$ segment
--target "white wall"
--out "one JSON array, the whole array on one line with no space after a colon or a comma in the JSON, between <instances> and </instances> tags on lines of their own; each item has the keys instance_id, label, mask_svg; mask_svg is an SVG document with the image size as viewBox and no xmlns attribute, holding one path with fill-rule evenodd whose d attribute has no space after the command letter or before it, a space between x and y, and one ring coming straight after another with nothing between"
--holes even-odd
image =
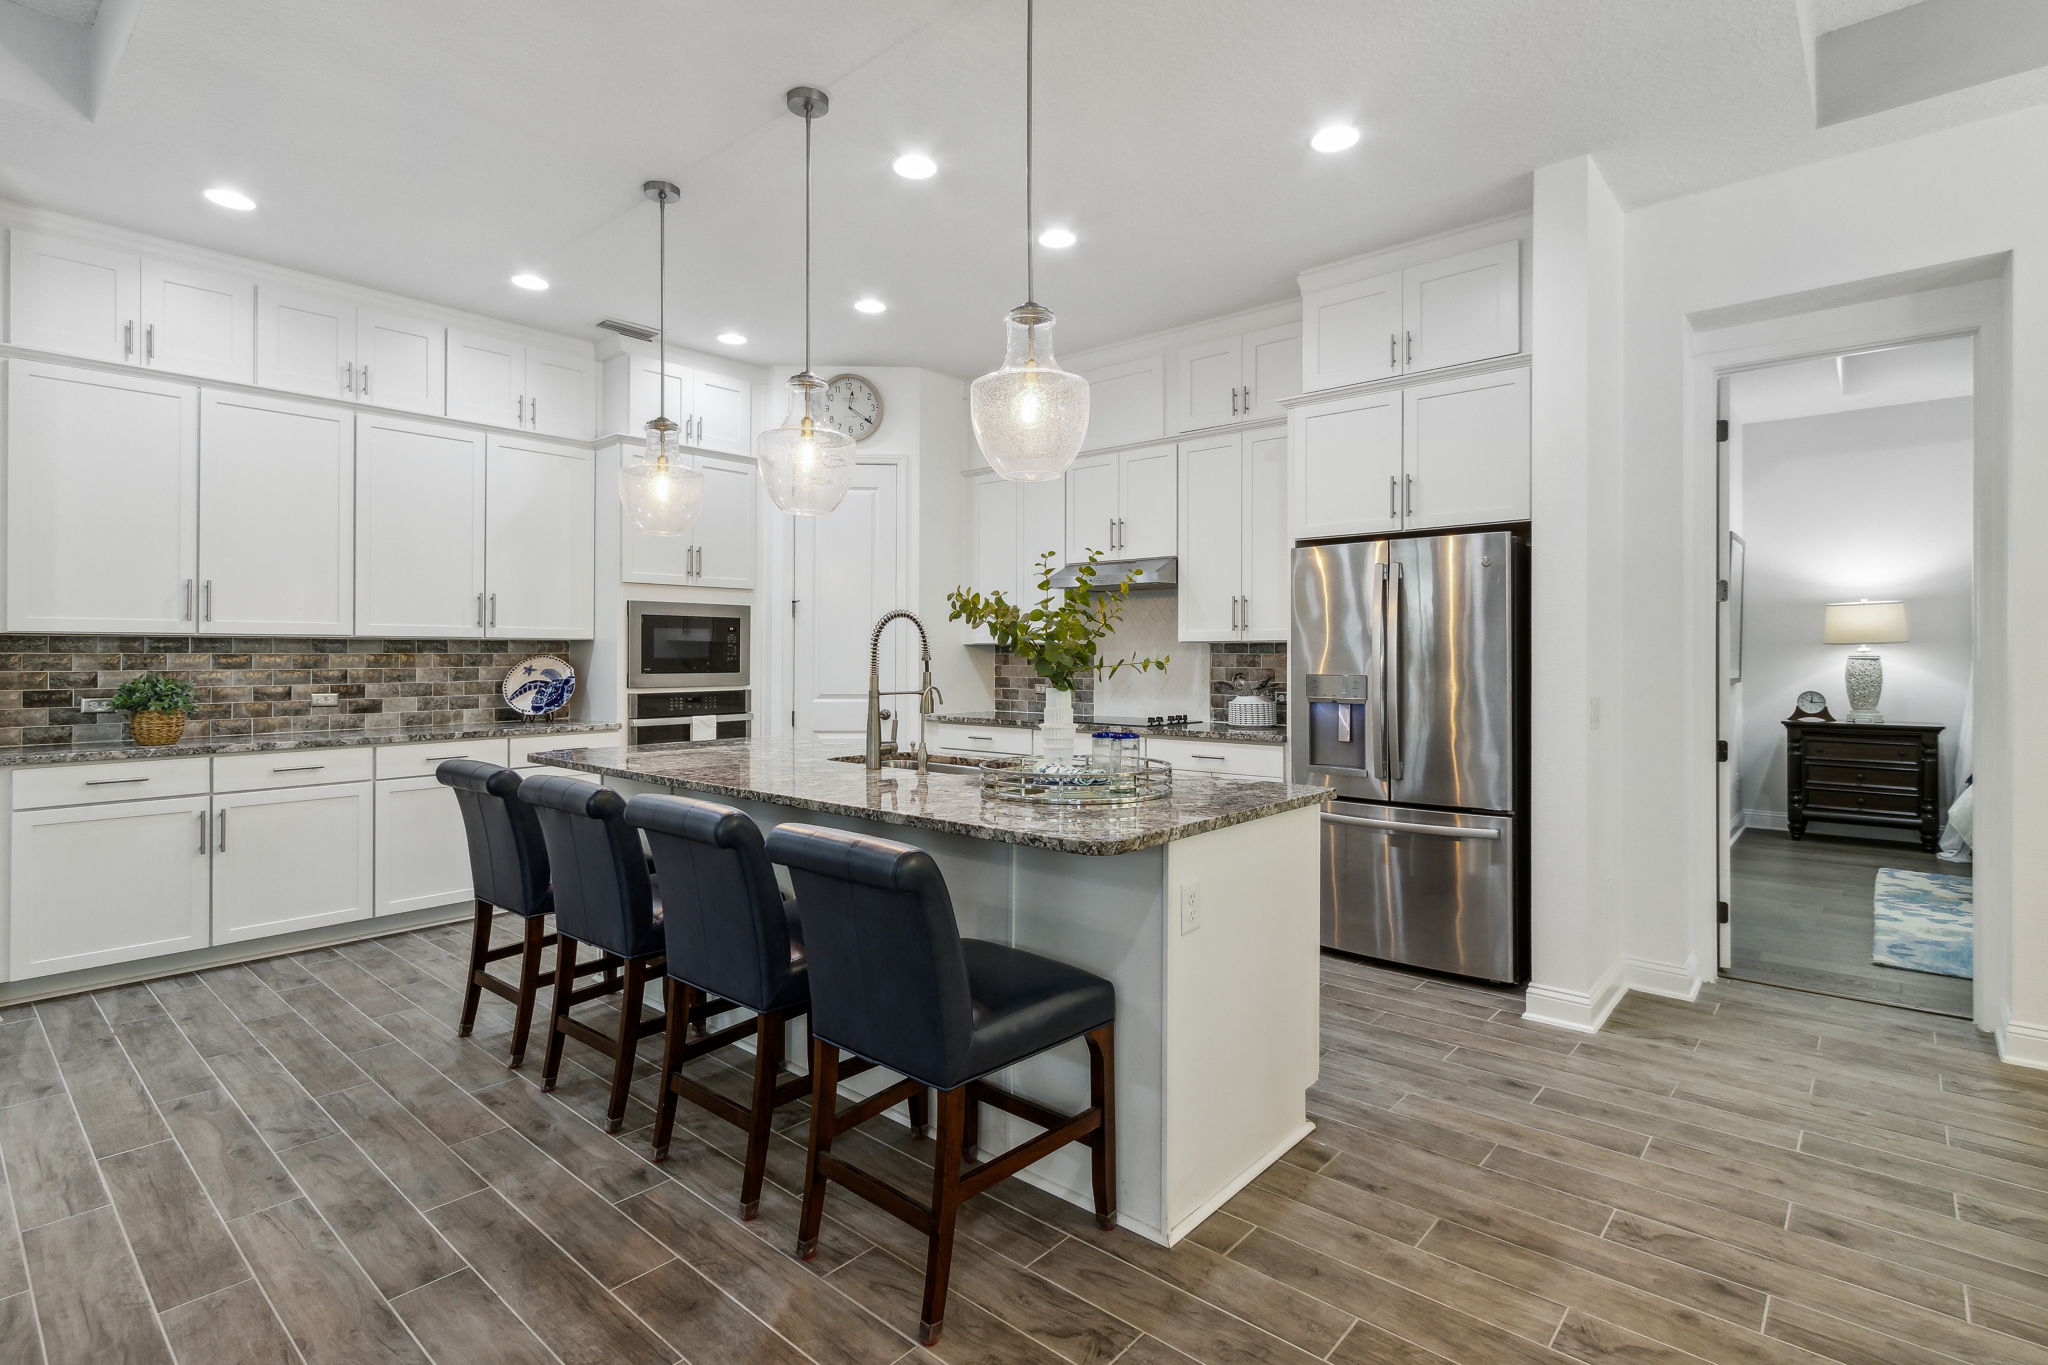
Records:
<instances>
[{"instance_id":1,"label":"white wall","mask_svg":"<svg viewBox=\"0 0 2048 1365\"><path fill-rule=\"evenodd\" d=\"M1955 754L1969 678L1971 645L1972 503L1972 401L1961 398L1743 425L1745 488L1740 499L1748 551L1744 633L1744 686L1753 702L1740 728L1740 807L1753 821L1781 828L1786 807L1784 720L1801 690L1820 690L1838 719L1846 713L1842 669L1850 647L1821 644L1824 603L1865 597L1906 601L1911 641L1880 646L1886 678L1881 706L1888 720L1941 723L1945 805L1957 785ZM1843 827L1860 837L1884 837L1885 829Z\"/></svg>"}]
</instances>

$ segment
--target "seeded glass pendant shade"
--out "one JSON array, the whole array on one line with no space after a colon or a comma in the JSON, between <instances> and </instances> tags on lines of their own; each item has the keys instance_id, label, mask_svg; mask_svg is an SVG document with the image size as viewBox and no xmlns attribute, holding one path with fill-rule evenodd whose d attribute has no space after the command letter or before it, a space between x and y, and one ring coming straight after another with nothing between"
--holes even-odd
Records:
<instances>
[{"instance_id":1,"label":"seeded glass pendant shade","mask_svg":"<svg viewBox=\"0 0 2048 1365\"><path fill-rule=\"evenodd\" d=\"M705 475L684 457L680 443L680 426L666 417L665 280L665 218L667 205L680 195L679 187L667 181L648 181L642 191L659 204L660 242L658 249L658 363L660 370L658 417L646 423L644 449L622 459L619 484L622 507L635 530L645 535L680 537L692 529L702 509L705 495Z\"/></svg>"},{"instance_id":2,"label":"seeded glass pendant shade","mask_svg":"<svg viewBox=\"0 0 2048 1365\"><path fill-rule=\"evenodd\" d=\"M1025 83L1025 226L1027 301L1008 312L1006 352L1000 368L975 380L970 389L970 414L977 441L988 464L1006 480L1025 482L1048 481L1061 477L1079 453L1088 425L1090 390L1084 378L1061 369L1054 358L1050 335L1055 315L1029 298L1035 293L1032 197L1034 0L1027 0Z\"/></svg>"},{"instance_id":3,"label":"seeded glass pendant shade","mask_svg":"<svg viewBox=\"0 0 2048 1365\"><path fill-rule=\"evenodd\" d=\"M786 107L805 120L804 339L804 368L788 380L789 403L781 425L761 433L757 441L757 461L764 486L776 508L794 516L821 516L839 507L852 483L854 438L827 425L823 412L825 383L810 370L811 163L812 123L828 111L829 98L817 88L799 86L786 92Z\"/></svg>"}]
</instances>

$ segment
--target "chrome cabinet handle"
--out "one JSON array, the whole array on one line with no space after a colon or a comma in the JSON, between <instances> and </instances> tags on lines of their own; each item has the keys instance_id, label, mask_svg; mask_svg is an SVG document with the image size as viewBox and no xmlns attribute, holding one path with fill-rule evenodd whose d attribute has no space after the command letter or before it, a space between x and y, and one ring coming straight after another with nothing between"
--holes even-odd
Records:
<instances>
[{"instance_id":1,"label":"chrome cabinet handle","mask_svg":"<svg viewBox=\"0 0 2048 1365\"><path fill-rule=\"evenodd\" d=\"M1389 340L1389 366L1390 370L1397 368L1399 364L1398 338L1396 334L1390 333Z\"/></svg>"},{"instance_id":2,"label":"chrome cabinet handle","mask_svg":"<svg viewBox=\"0 0 2048 1365\"><path fill-rule=\"evenodd\" d=\"M1406 478L1406 488L1404 508L1404 515L1413 516L1413 476L1409 474Z\"/></svg>"},{"instance_id":3,"label":"chrome cabinet handle","mask_svg":"<svg viewBox=\"0 0 2048 1365\"><path fill-rule=\"evenodd\" d=\"M489 613L488 624L494 628L496 624L497 608L497 594L493 591L489 596Z\"/></svg>"},{"instance_id":4,"label":"chrome cabinet handle","mask_svg":"<svg viewBox=\"0 0 2048 1365\"><path fill-rule=\"evenodd\" d=\"M274 767L270 770L275 774L303 772L324 770L327 765L321 764L305 765Z\"/></svg>"},{"instance_id":5,"label":"chrome cabinet handle","mask_svg":"<svg viewBox=\"0 0 2048 1365\"><path fill-rule=\"evenodd\" d=\"M1398 475L1389 475L1389 518L1398 518L1400 514L1399 499L1399 485L1400 481Z\"/></svg>"},{"instance_id":6,"label":"chrome cabinet handle","mask_svg":"<svg viewBox=\"0 0 2048 1365\"><path fill-rule=\"evenodd\" d=\"M1232 602L1232 629L1237 630L1241 628L1241 598L1233 595Z\"/></svg>"},{"instance_id":7,"label":"chrome cabinet handle","mask_svg":"<svg viewBox=\"0 0 2048 1365\"><path fill-rule=\"evenodd\" d=\"M697 438L700 446L704 439L704 418L700 416L696 419Z\"/></svg>"},{"instance_id":8,"label":"chrome cabinet handle","mask_svg":"<svg viewBox=\"0 0 2048 1365\"><path fill-rule=\"evenodd\" d=\"M524 395L520 395L515 400L515 426L523 427L525 423L525 406L526 400Z\"/></svg>"},{"instance_id":9,"label":"chrome cabinet handle","mask_svg":"<svg viewBox=\"0 0 2048 1365\"><path fill-rule=\"evenodd\" d=\"M123 352L124 358L131 357L134 353L134 322L130 320L123 325Z\"/></svg>"},{"instance_id":10,"label":"chrome cabinet handle","mask_svg":"<svg viewBox=\"0 0 2048 1365\"><path fill-rule=\"evenodd\" d=\"M194 581L189 579L184 581L183 596L183 606L181 619L191 621L193 614L193 597Z\"/></svg>"},{"instance_id":11,"label":"chrome cabinet handle","mask_svg":"<svg viewBox=\"0 0 2048 1365\"><path fill-rule=\"evenodd\" d=\"M105 785L121 785L143 783L152 779L147 776L113 779L89 779L83 784L89 787Z\"/></svg>"},{"instance_id":12,"label":"chrome cabinet handle","mask_svg":"<svg viewBox=\"0 0 2048 1365\"><path fill-rule=\"evenodd\" d=\"M1354 825L1400 833L1418 834L1455 839L1498 840L1502 837L1499 829L1428 825L1323 812L1320 817L1323 822Z\"/></svg>"},{"instance_id":13,"label":"chrome cabinet handle","mask_svg":"<svg viewBox=\"0 0 2048 1365\"><path fill-rule=\"evenodd\" d=\"M216 852L225 853L227 846L227 837L226 810L221 810L216 813L217 842L216 847Z\"/></svg>"},{"instance_id":14,"label":"chrome cabinet handle","mask_svg":"<svg viewBox=\"0 0 2048 1365\"><path fill-rule=\"evenodd\" d=\"M1238 415L1239 411L1238 388L1234 386L1231 390L1231 397L1232 411L1233 415Z\"/></svg>"},{"instance_id":15,"label":"chrome cabinet handle","mask_svg":"<svg viewBox=\"0 0 2048 1365\"><path fill-rule=\"evenodd\" d=\"M1196 760L1207 761L1222 762L1227 761L1225 756L1221 755L1216 755L1196 753L1191 753L1189 757Z\"/></svg>"},{"instance_id":16,"label":"chrome cabinet handle","mask_svg":"<svg viewBox=\"0 0 2048 1365\"><path fill-rule=\"evenodd\" d=\"M1413 336L1412 331L1405 332L1406 340L1406 348L1404 360L1404 364L1412 366L1413 362Z\"/></svg>"},{"instance_id":17,"label":"chrome cabinet handle","mask_svg":"<svg viewBox=\"0 0 2048 1365\"><path fill-rule=\"evenodd\" d=\"M205 810L201 810L197 812L198 822L198 842L196 852L203 857L208 851L209 816Z\"/></svg>"},{"instance_id":18,"label":"chrome cabinet handle","mask_svg":"<svg viewBox=\"0 0 2048 1365\"><path fill-rule=\"evenodd\" d=\"M346 362L343 367L343 382L345 391L351 395L355 394L355 367L354 362Z\"/></svg>"},{"instance_id":19,"label":"chrome cabinet handle","mask_svg":"<svg viewBox=\"0 0 2048 1365\"><path fill-rule=\"evenodd\" d=\"M203 610L202 615L204 620L211 622L213 615L213 585L212 580L205 580L202 591Z\"/></svg>"},{"instance_id":20,"label":"chrome cabinet handle","mask_svg":"<svg viewBox=\"0 0 2048 1365\"><path fill-rule=\"evenodd\" d=\"M364 362L359 368L359 374L361 390L361 396L368 398L371 392L370 383L370 366Z\"/></svg>"},{"instance_id":21,"label":"chrome cabinet handle","mask_svg":"<svg viewBox=\"0 0 2048 1365\"><path fill-rule=\"evenodd\" d=\"M480 592L477 595L477 607L476 626L481 629L484 625L484 594Z\"/></svg>"},{"instance_id":22,"label":"chrome cabinet handle","mask_svg":"<svg viewBox=\"0 0 2048 1365\"><path fill-rule=\"evenodd\" d=\"M1240 600L1242 617L1241 627L1244 631L1249 632L1249 606L1250 600L1248 596L1244 596Z\"/></svg>"},{"instance_id":23,"label":"chrome cabinet handle","mask_svg":"<svg viewBox=\"0 0 2048 1365\"><path fill-rule=\"evenodd\" d=\"M537 429L537 397L528 399L529 411L529 424L532 428Z\"/></svg>"},{"instance_id":24,"label":"chrome cabinet handle","mask_svg":"<svg viewBox=\"0 0 2048 1365\"><path fill-rule=\"evenodd\" d=\"M1126 521L1119 517L1116 522L1117 530L1117 549L1121 551L1126 547Z\"/></svg>"},{"instance_id":25,"label":"chrome cabinet handle","mask_svg":"<svg viewBox=\"0 0 2048 1365\"><path fill-rule=\"evenodd\" d=\"M1252 410L1252 388L1248 385L1242 388L1243 415L1249 416Z\"/></svg>"},{"instance_id":26,"label":"chrome cabinet handle","mask_svg":"<svg viewBox=\"0 0 2048 1365\"><path fill-rule=\"evenodd\" d=\"M145 363L153 363L154 355L154 338L155 326L153 322L145 327Z\"/></svg>"}]
</instances>

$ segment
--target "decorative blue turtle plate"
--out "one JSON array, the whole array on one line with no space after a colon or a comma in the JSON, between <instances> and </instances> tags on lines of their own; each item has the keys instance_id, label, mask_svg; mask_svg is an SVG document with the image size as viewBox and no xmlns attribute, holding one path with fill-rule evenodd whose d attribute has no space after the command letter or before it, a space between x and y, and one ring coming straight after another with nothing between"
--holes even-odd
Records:
<instances>
[{"instance_id":1,"label":"decorative blue turtle plate","mask_svg":"<svg viewBox=\"0 0 2048 1365\"><path fill-rule=\"evenodd\" d=\"M530 717L547 715L562 710L570 701L577 685L573 665L555 656L531 656L509 670L501 686L501 695L505 703L516 712Z\"/></svg>"}]
</instances>

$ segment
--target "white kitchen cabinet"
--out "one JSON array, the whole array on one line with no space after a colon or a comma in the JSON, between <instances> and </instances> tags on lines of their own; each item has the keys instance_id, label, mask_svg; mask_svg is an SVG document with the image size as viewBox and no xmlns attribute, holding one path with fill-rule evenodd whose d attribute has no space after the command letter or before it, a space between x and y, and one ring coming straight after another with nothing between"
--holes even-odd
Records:
<instances>
[{"instance_id":1,"label":"white kitchen cabinet","mask_svg":"<svg viewBox=\"0 0 2048 1365\"><path fill-rule=\"evenodd\" d=\"M1095 450L1157 440L1166 433L1164 357L1151 356L1083 372L1090 385L1089 425L1082 449Z\"/></svg>"},{"instance_id":2,"label":"white kitchen cabinet","mask_svg":"<svg viewBox=\"0 0 2048 1365\"><path fill-rule=\"evenodd\" d=\"M354 396L365 403L435 416L442 415L446 408L446 328L430 319L363 306L355 311L355 353Z\"/></svg>"},{"instance_id":3,"label":"white kitchen cabinet","mask_svg":"<svg viewBox=\"0 0 2048 1365\"><path fill-rule=\"evenodd\" d=\"M478 637L484 630L486 438L481 431L413 419L359 414L356 419L356 634L405 637Z\"/></svg>"},{"instance_id":4,"label":"white kitchen cabinet","mask_svg":"<svg viewBox=\"0 0 2048 1365\"><path fill-rule=\"evenodd\" d=\"M1239 741L1205 741L1198 738L1164 739L1147 737L1142 744L1147 757L1166 761L1178 772L1278 780L1282 777L1284 766L1284 748L1279 745L1256 744Z\"/></svg>"},{"instance_id":5,"label":"white kitchen cabinet","mask_svg":"<svg viewBox=\"0 0 2048 1365\"><path fill-rule=\"evenodd\" d=\"M209 945L209 799L195 796L19 811L11 817L9 979L20 980L197 949Z\"/></svg>"},{"instance_id":6,"label":"white kitchen cabinet","mask_svg":"<svg viewBox=\"0 0 2048 1365\"><path fill-rule=\"evenodd\" d=\"M1059 553L1064 540L1066 512L1066 491L1062 480L1018 483L1014 485L1019 491L1019 532L1020 568L1019 591L1035 602L1040 578L1038 559L1049 551L1053 554L1055 571L1059 566Z\"/></svg>"},{"instance_id":7,"label":"white kitchen cabinet","mask_svg":"<svg viewBox=\"0 0 2048 1365\"><path fill-rule=\"evenodd\" d=\"M1506 242L1403 271L1404 373L1416 373L1514 353L1520 349L1520 242Z\"/></svg>"},{"instance_id":8,"label":"white kitchen cabinet","mask_svg":"<svg viewBox=\"0 0 2048 1365\"><path fill-rule=\"evenodd\" d=\"M635 438L642 436L647 423L663 413L681 428L680 440L686 447L735 455L750 454L753 435L750 381L719 371L694 368L671 360L664 368L654 354L615 354L605 362L603 430Z\"/></svg>"},{"instance_id":9,"label":"white kitchen cabinet","mask_svg":"<svg viewBox=\"0 0 2048 1365\"><path fill-rule=\"evenodd\" d=\"M700 449L731 454L747 454L751 445L751 384L746 380L711 371L697 370L692 372L692 392L693 434L690 443Z\"/></svg>"},{"instance_id":10,"label":"white kitchen cabinet","mask_svg":"<svg viewBox=\"0 0 2048 1365\"><path fill-rule=\"evenodd\" d=\"M143 258L140 268L141 362L147 366L169 372L248 383L252 379L254 348L254 286L252 280L213 268Z\"/></svg>"},{"instance_id":11,"label":"white kitchen cabinet","mask_svg":"<svg viewBox=\"0 0 2048 1365\"><path fill-rule=\"evenodd\" d=\"M485 544L486 637L499 639L590 638L594 627L593 538L594 459L588 449L531 438L492 434L487 441Z\"/></svg>"},{"instance_id":12,"label":"white kitchen cabinet","mask_svg":"<svg viewBox=\"0 0 2048 1365\"><path fill-rule=\"evenodd\" d=\"M1241 620L1244 640L1282 642L1289 638L1291 619L1292 544L1287 521L1288 437L1284 427L1244 433L1247 475L1245 517L1247 540Z\"/></svg>"},{"instance_id":13,"label":"white kitchen cabinet","mask_svg":"<svg viewBox=\"0 0 2048 1365\"><path fill-rule=\"evenodd\" d=\"M974 481L970 488L968 518L964 527L969 575L964 586L984 596L1000 592L1013 603L1019 600L1023 557L1019 541L1021 490L1028 485L992 476ZM964 641L970 644L994 644L987 627L969 627L963 622L960 627Z\"/></svg>"},{"instance_id":14,"label":"white kitchen cabinet","mask_svg":"<svg viewBox=\"0 0 2048 1365\"><path fill-rule=\"evenodd\" d=\"M698 454L693 461L705 477L705 503L695 524L685 536L655 536L636 531L621 511L621 574L623 581L750 589L757 583L757 497L759 482L753 462ZM622 453L628 459L637 457L637 448L628 445Z\"/></svg>"},{"instance_id":15,"label":"white kitchen cabinet","mask_svg":"<svg viewBox=\"0 0 2048 1365\"><path fill-rule=\"evenodd\" d=\"M932 752L936 754L991 754L1026 755L1033 753L1037 729L1008 726L980 726L932 721L925 723L924 734Z\"/></svg>"},{"instance_id":16,"label":"white kitchen cabinet","mask_svg":"<svg viewBox=\"0 0 2048 1365\"><path fill-rule=\"evenodd\" d=\"M1064 534L1066 562L1080 562L1092 552L1099 552L1106 558L1115 556L1120 495L1118 459L1115 455L1078 458L1062 478L1067 490L1066 524Z\"/></svg>"},{"instance_id":17,"label":"white kitchen cabinet","mask_svg":"<svg viewBox=\"0 0 2048 1365\"><path fill-rule=\"evenodd\" d=\"M590 354L555 350L527 345L523 358L526 417L521 426L536 433L586 441L595 435L594 388L594 362Z\"/></svg>"},{"instance_id":18,"label":"white kitchen cabinet","mask_svg":"<svg viewBox=\"0 0 2048 1365\"><path fill-rule=\"evenodd\" d=\"M7 627L17 632L184 633L192 628L196 592L199 390L139 376L17 360L9 362L7 415Z\"/></svg>"},{"instance_id":19,"label":"white kitchen cabinet","mask_svg":"<svg viewBox=\"0 0 2048 1365\"><path fill-rule=\"evenodd\" d=\"M357 343L357 311L355 303L338 295L303 289L262 285L257 290L256 381L260 386L332 399L354 398Z\"/></svg>"},{"instance_id":20,"label":"white kitchen cabinet","mask_svg":"<svg viewBox=\"0 0 2048 1365\"><path fill-rule=\"evenodd\" d=\"M1402 474L1402 398L1399 390L1384 390L1296 408L1289 415L1290 501L1289 528L1294 539L1377 533L1401 529L1400 487Z\"/></svg>"},{"instance_id":21,"label":"white kitchen cabinet","mask_svg":"<svg viewBox=\"0 0 2048 1365\"><path fill-rule=\"evenodd\" d=\"M1177 537L1177 445L1169 443L1077 460L1063 479L1067 489L1065 541L1068 562L1084 561L1091 549L1100 551L1105 560L1173 556Z\"/></svg>"},{"instance_id":22,"label":"white kitchen cabinet","mask_svg":"<svg viewBox=\"0 0 2048 1365\"><path fill-rule=\"evenodd\" d=\"M1305 295L1302 326L1302 387L1311 392L1386 378L1401 374L1402 284L1399 272L1348 283Z\"/></svg>"},{"instance_id":23,"label":"white kitchen cabinet","mask_svg":"<svg viewBox=\"0 0 2048 1365\"><path fill-rule=\"evenodd\" d=\"M10 277L9 340L17 346L113 363L138 361L138 324L141 284L141 261L135 253L15 228L10 235Z\"/></svg>"},{"instance_id":24,"label":"white kitchen cabinet","mask_svg":"<svg viewBox=\"0 0 2048 1365\"><path fill-rule=\"evenodd\" d=\"M213 800L212 941L218 945L368 918L374 910L373 783L355 782L216 795Z\"/></svg>"},{"instance_id":25,"label":"white kitchen cabinet","mask_svg":"<svg viewBox=\"0 0 2048 1365\"><path fill-rule=\"evenodd\" d=\"M375 892L374 914L384 915L470 901L474 894L467 839L454 791L440 783L430 770L426 774L375 782L376 841L374 878Z\"/></svg>"},{"instance_id":26,"label":"white kitchen cabinet","mask_svg":"<svg viewBox=\"0 0 2048 1365\"><path fill-rule=\"evenodd\" d=\"M520 429L526 425L525 349L522 343L502 335L449 328L446 340L446 415L452 419Z\"/></svg>"},{"instance_id":27,"label":"white kitchen cabinet","mask_svg":"<svg viewBox=\"0 0 2048 1365\"><path fill-rule=\"evenodd\" d=\"M1289 544L1285 524L1286 434L1275 429L1192 439L1180 444L1179 639L1193 641L1285 640L1288 627Z\"/></svg>"},{"instance_id":28,"label":"white kitchen cabinet","mask_svg":"<svg viewBox=\"0 0 2048 1365\"><path fill-rule=\"evenodd\" d=\"M355 425L352 414L340 408L264 395L206 389L200 395L201 465L198 523L199 631L214 634L347 636L353 632Z\"/></svg>"},{"instance_id":29,"label":"white kitchen cabinet","mask_svg":"<svg viewBox=\"0 0 2048 1365\"><path fill-rule=\"evenodd\" d=\"M1229 336L1182 349L1175 356L1174 429L1185 432L1282 416L1281 400L1300 389L1302 369L1302 332L1299 324L1286 324L1245 334Z\"/></svg>"},{"instance_id":30,"label":"white kitchen cabinet","mask_svg":"<svg viewBox=\"0 0 2048 1365\"><path fill-rule=\"evenodd\" d=\"M1411 530L1525 520L1530 516L1530 388L1527 368L1506 370L1405 388L1403 526Z\"/></svg>"}]
</instances>

